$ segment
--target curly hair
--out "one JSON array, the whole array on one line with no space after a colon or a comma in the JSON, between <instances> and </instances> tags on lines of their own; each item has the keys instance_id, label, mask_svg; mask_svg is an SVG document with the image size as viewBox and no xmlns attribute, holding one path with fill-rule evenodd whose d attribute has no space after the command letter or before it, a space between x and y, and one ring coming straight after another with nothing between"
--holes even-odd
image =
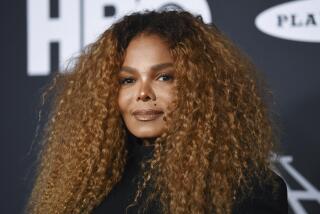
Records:
<instances>
[{"instance_id":1,"label":"curly hair","mask_svg":"<svg viewBox=\"0 0 320 214\"><path fill-rule=\"evenodd\" d=\"M231 213L235 201L241 200L240 196L249 194L254 180L261 183L272 180L270 169L271 163L269 155L276 149L277 139L273 122L268 106L269 91L261 75L246 55L241 52L229 39L212 24L205 24L201 17L185 11L145 11L130 14L125 16L110 27L93 43L85 48L68 73L56 75L43 95L53 94L50 105L51 109L41 136L42 143L38 158L38 165L33 188L26 209L28 213L89 213L105 198L122 176L127 158L128 134L117 105L117 94L120 86L115 77L124 60L124 53L131 40L140 34L156 34L166 42L173 58L177 81L177 91L176 110L168 114L166 131L154 141L154 153L147 162L148 166L144 173L135 196L135 203L149 182L153 188L148 197L148 202L158 197L163 213Z\"/></svg>"}]
</instances>

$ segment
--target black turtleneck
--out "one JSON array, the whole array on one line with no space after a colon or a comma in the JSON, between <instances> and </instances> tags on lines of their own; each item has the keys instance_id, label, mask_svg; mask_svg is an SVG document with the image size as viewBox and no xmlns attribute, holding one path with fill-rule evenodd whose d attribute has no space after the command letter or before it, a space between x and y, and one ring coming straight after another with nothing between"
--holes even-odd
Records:
<instances>
[{"instance_id":1,"label":"black turtleneck","mask_svg":"<svg viewBox=\"0 0 320 214\"><path fill-rule=\"evenodd\" d=\"M151 158L153 150L153 146L147 146L142 144L142 141L135 141L131 142L128 142L128 157L127 161L122 178L114 187L108 195L102 202L102 203L93 210L91 214L102 214L109 213L126 214L126 208L129 204L133 203L136 190L137 190L138 181L142 179L143 171L141 167L141 163L150 158ZM127 209L127 213L130 214L137 213L139 205L132 206ZM152 210L149 210L150 213L156 213ZM141 197L144 197L145 192Z\"/></svg>"},{"instance_id":2,"label":"black turtleneck","mask_svg":"<svg viewBox=\"0 0 320 214\"><path fill-rule=\"evenodd\" d=\"M140 165L146 159L151 158L153 150L152 146L143 145L141 141L134 141L127 144L128 148L128 157L122 178L114 187L106 198L102 202L102 203L93 210L91 214L104 214L108 213L115 214L125 214L127 206L133 203L136 190L139 179L142 179L143 171ZM272 192L271 186L267 184L264 186L255 186L251 195L240 202L235 204L232 211L233 214L237 214L270 213L279 214L288 213L287 189L285 183L281 177L274 173L276 180L279 185L277 192ZM140 204L141 200L145 199L148 189L148 187L143 193L137 205L128 207L127 214L134 214L138 213L138 208ZM150 204L150 208L145 213L150 214L161 213L160 207L155 200Z\"/></svg>"}]
</instances>

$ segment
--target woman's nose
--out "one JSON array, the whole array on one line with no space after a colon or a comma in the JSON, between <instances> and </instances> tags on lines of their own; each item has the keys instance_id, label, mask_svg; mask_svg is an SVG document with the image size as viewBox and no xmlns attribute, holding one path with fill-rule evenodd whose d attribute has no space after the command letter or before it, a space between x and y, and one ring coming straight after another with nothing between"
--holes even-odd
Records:
<instances>
[{"instance_id":1,"label":"woman's nose","mask_svg":"<svg viewBox=\"0 0 320 214\"><path fill-rule=\"evenodd\" d=\"M155 94L150 84L148 83L141 83L137 97L137 101L141 100L143 101L147 101L151 99L151 100L155 100L156 98Z\"/></svg>"}]
</instances>

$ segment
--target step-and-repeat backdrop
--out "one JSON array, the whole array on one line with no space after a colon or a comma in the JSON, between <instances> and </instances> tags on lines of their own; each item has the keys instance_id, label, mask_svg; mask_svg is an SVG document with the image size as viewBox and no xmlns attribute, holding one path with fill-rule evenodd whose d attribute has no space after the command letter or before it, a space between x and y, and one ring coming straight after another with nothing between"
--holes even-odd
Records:
<instances>
[{"instance_id":1,"label":"step-and-repeat backdrop","mask_svg":"<svg viewBox=\"0 0 320 214\"><path fill-rule=\"evenodd\" d=\"M0 213L21 213L31 187L30 179L35 158L31 146L36 130L41 89L48 81L53 71L65 66L70 58L78 53L81 48L94 41L96 37L120 17L129 12L146 9L181 8L201 15L207 24L213 22L233 40L254 62L265 75L274 95L275 103L273 111L280 116L282 154L276 164L280 172L287 182L290 213L320 213L320 134L320 0L297 0L293 1L265 0L252 1L246 0L237 1L224 0L83 0L11 0L1 2L1 77L1 90L2 94L1 105L1 170Z\"/></svg>"}]
</instances>

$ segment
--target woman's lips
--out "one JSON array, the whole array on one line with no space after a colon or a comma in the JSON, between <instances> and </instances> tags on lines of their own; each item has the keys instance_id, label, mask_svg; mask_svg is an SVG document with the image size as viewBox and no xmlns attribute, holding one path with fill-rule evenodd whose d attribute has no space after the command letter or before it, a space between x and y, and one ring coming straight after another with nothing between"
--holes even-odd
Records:
<instances>
[{"instance_id":1,"label":"woman's lips","mask_svg":"<svg viewBox=\"0 0 320 214\"><path fill-rule=\"evenodd\" d=\"M160 110L150 109L140 109L142 110L137 110L133 112L133 116L138 120L143 121L147 121L154 120L161 116L164 112Z\"/></svg>"}]
</instances>

